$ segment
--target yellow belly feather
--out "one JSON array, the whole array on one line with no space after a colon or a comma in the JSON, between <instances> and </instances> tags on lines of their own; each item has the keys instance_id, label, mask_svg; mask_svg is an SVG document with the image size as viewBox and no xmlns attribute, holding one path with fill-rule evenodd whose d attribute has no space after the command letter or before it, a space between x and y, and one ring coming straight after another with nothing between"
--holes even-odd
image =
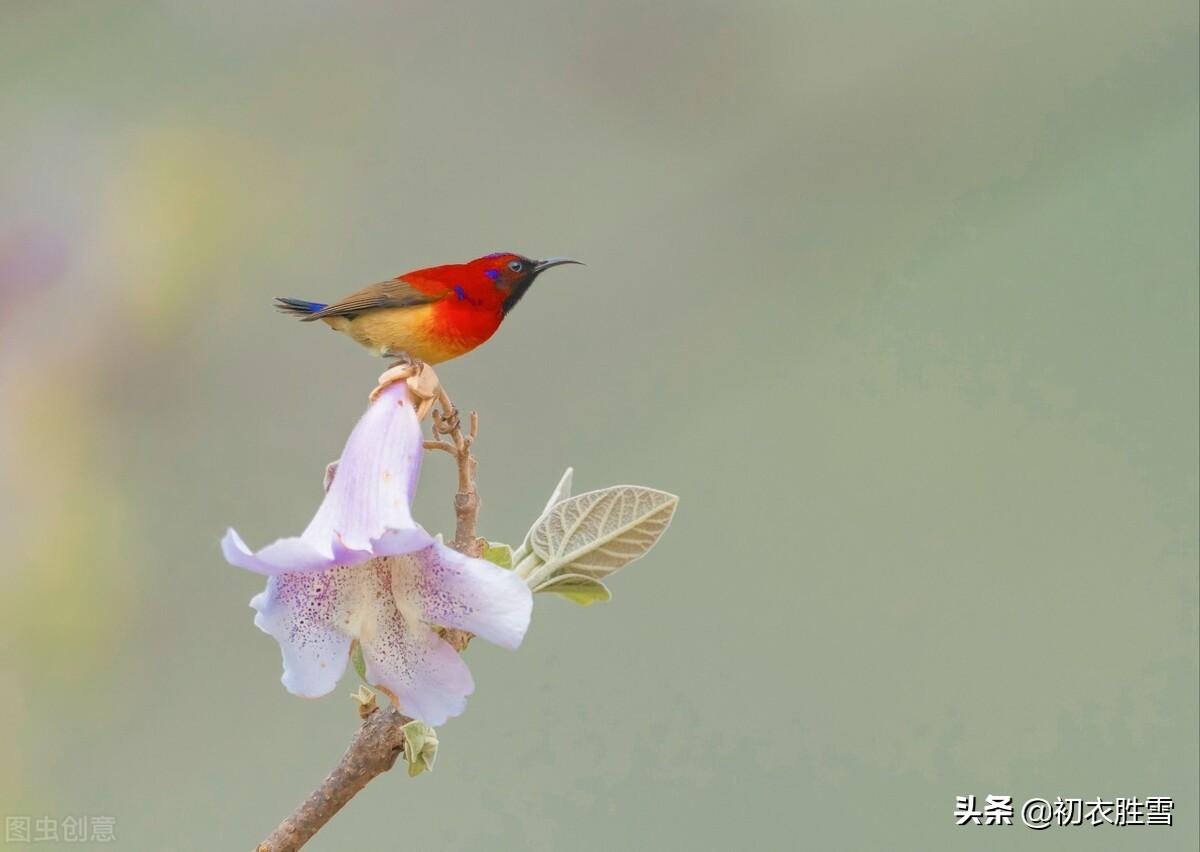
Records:
<instances>
[{"instance_id":1,"label":"yellow belly feather","mask_svg":"<svg viewBox=\"0 0 1200 852\"><path fill-rule=\"evenodd\" d=\"M406 353L430 364L437 364L463 354L477 345L462 339L440 335L435 339L429 332L432 322L434 305L412 307L375 309L358 315L352 319L344 317L327 317L322 320L335 330L344 333L375 354L385 357Z\"/></svg>"}]
</instances>

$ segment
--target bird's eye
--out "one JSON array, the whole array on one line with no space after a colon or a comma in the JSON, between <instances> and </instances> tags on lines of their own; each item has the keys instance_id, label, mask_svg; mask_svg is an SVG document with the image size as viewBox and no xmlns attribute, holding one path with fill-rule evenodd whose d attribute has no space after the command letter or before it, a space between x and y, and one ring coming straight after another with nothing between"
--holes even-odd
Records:
<instances>
[{"instance_id":1,"label":"bird's eye","mask_svg":"<svg viewBox=\"0 0 1200 852\"><path fill-rule=\"evenodd\" d=\"M520 261L515 260L508 262L508 267L512 272L516 273L520 273L523 269L523 265Z\"/></svg>"}]
</instances>

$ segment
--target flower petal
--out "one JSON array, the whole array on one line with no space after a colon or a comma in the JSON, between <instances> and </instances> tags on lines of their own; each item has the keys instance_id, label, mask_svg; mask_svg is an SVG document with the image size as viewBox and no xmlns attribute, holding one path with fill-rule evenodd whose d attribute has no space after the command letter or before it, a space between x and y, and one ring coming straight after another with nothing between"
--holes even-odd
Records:
<instances>
[{"instance_id":1,"label":"flower petal","mask_svg":"<svg viewBox=\"0 0 1200 852\"><path fill-rule=\"evenodd\" d=\"M282 652L284 669L282 682L291 693L307 697L317 697L331 692L345 670L351 639L335 628L332 620L338 597L333 572L320 573L290 573L273 576L269 579L266 590L251 600L251 606L257 610L255 624L278 641Z\"/></svg>"},{"instance_id":2,"label":"flower petal","mask_svg":"<svg viewBox=\"0 0 1200 852\"><path fill-rule=\"evenodd\" d=\"M423 450L423 438L406 383L398 382L386 387L361 418L348 439L336 469L336 473L321 505L301 537L323 552L328 542L336 540L350 551L369 551L373 541L389 530L413 529L415 525L409 509L418 478Z\"/></svg>"},{"instance_id":3,"label":"flower petal","mask_svg":"<svg viewBox=\"0 0 1200 852\"><path fill-rule=\"evenodd\" d=\"M269 576L290 572L316 572L336 566L357 564L373 558L378 543L381 555L404 553L427 546L433 539L412 520L410 504L419 477L423 438L405 382L389 385L361 418L349 438L319 509L301 536L282 538L254 553L234 530L228 530L221 544L227 562Z\"/></svg>"},{"instance_id":4,"label":"flower petal","mask_svg":"<svg viewBox=\"0 0 1200 852\"><path fill-rule=\"evenodd\" d=\"M425 549L392 558L392 588L401 612L414 608L427 623L466 630L511 650L519 646L530 622L532 607L532 595L525 581L514 573L484 560L468 557L436 541Z\"/></svg>"},{"instance_id":5,"label":"flower petal","mask_svg":"<svg viewBox=\"0 0 1200 852\"><path fill-rule=\"evenodd\" d=\"M456 650L418 619L405 618L397 612L392 621L370 642L362 642L368 682L386 687L396 695L405 714L434 727L442 725L451 717L460 715L466 707L466 699L474 690L474 681L466 664Z\"/></svg>"},{"instance_id":6,"label":"flower petal","mask_svg":"<svg viewBox=\"0 0 1200 852\"><path fill-rule=\"evenodd\" d=\"M332 567L335 563L332 551L323 553L311 543L298 537L280 539L255 553L249 549L235 529L229 528L221 542L223 555L230 564L269 576L277 575L286 572L316 572ZM371 558L368 553L364 558Z\"/></svg>"},{"instance_id":7,"label":"flower petal","mask_svg":"<svg viewBox=\"0 0 1200 852\"><path fill-rule=\"evenodd\" d=\"M435 539L421 527L417 526L411 529L390 530L372 541L372 551L375 556L384 557L411 553L425 548L433 544Z\"/></svg>"},{"instance_id":8,"label":"flower petal","mask_svg":"<svg viewBox=\"0 0 1200 852\"><path fill-rule=\"evenodd\" d=\"M474 684L468 668L456 651L421 621L418 612L398 610L391 588L392 559L376 559L370 565L339 568L334 571L338 599L334 621L339 630L358 639L362 648L368 682L386 688L395 694L403 712L430 725L437 726L464 710L467 696L474 690Z\"/></svg>"}]
</instances>

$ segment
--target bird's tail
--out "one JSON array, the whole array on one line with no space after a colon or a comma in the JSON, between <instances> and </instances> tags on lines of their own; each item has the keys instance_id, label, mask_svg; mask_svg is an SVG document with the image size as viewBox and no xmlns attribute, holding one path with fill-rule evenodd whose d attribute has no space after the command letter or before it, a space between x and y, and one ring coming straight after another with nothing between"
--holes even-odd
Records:
<instances>
[{"instance_id":1,"label":"bird's tail","mask_svg":"<svg viewBox=\"0 0 1200 852\"><path fill-rule=\"evenodd\" d=\"M299 299L283 297L278 297L275 301L275 306L280 312L300 317L304 319L310 319L311 315L323 309L327 305Z\"/></svg>"}]
</instances>

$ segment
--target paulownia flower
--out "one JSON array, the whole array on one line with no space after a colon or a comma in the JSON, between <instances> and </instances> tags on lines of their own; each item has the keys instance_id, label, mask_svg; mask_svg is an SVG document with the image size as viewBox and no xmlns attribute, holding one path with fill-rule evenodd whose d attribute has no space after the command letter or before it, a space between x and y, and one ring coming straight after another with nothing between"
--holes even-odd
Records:
<instances>
[{"instance_id":1,"label":"paulownia flower","mask_svg":"<svg viewBox=\"0 0 1200 852\"><path fill-rule=\"evenodd\" d=\"M323 500L310 524L299 537L283 538L253 553L231 528L222 541L223 554L229 563L269 576L266 590L252 599L256 625L276 639L282 648L285 687L294 694L315 698L331 691L346 669L352 639L361 643L368 681L395 693L405 713L434 727L461 713L474 684L469 671L459 654L432 629L432 625L464 629L507 648L518 647L528 626L532 605L531 593L522 578L489 562L463 555L439 542L411 519L411 500L417 484L423 448L422 432L407 385L402 380L384 388L353 430Z\"/></svg>"}]
</instances>

